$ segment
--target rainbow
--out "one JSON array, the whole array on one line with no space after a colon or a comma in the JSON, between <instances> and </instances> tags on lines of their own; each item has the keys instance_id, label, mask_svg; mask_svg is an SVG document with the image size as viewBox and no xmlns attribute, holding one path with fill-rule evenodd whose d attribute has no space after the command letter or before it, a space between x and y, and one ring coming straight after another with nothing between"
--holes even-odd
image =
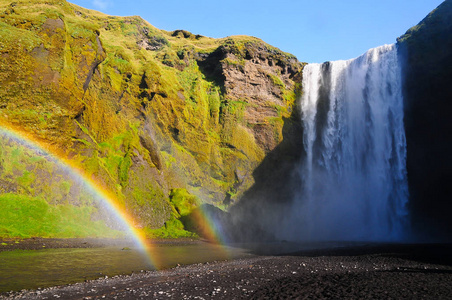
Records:
<instances>
[{"instance_id":1,"label":"rainbow","mask_svg":"<svg viewBox=\"0 0 452 300\"><path fill-rule=\"evenodd\" d=\"M198 210L193 211L192 217L197 225L201 235L211 243L219 245L224 245L224 239L221 234L218 228L212 219L210 218L208 214L202 207Z\"/></svg>"},{"instance_id":2,"label":"rainbow","mask_svg":"<svg viewBox=\"0 0 452 300\"><path fill-rule=\"evenodd\" d=\"M120 203L114 194L109 191L100 184L94 179L90 178L85 172L69 160L63 158L54 151L48 146L40 142L27 133L14 128L0 122L0 134L4 135L22 143L32 150L46 153L48 159L58 164L66 172L74 178L82 181L91 194L101 201L104 206L113 214L116 220L120 223L121 227L126 228L130 236L151 265L158 269L159 267L157 254L153 251L153 243L147 238L143 232L136 228L134 219L125 209Z\"/></svg>"},{"instance_id":3,"label":"rainbow","mask_svg":"<svg viewBox=\"0 0 452 300\"><path fill-rule=\"evenodd\" d=\"M126 211L124 207L114 194L108 190L95 180L86 174L83 170L68 159L63 158L63 155L59 155L57 151L48 145L39 141L27 132L13 127L0 121L0 133L21 142L32 150L39 152L44 152L49 160L58 164L66 172L74 178L81 180L86 188L88 188L92 195L99 199L106 208L114 215L116 219L128 232L135 244L145 256L150 264L157 269L162 266L158 251L154 251L154 246L151 240L145 236L144 232L136 227L136 223L133 217ZM223 240L219 232L213 222L204 210L200 209L195 212L194 216L202 235L211 243L216 244L228 254L228 252L223 246ZM226 254L225 257L230 257Z\"/></svg>"}]
</instances>

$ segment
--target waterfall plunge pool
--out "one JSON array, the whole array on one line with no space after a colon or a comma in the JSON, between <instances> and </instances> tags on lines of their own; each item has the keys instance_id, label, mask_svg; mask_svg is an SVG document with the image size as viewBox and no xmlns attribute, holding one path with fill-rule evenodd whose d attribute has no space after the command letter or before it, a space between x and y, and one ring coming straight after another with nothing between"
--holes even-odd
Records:
<instances>
[{"instance_id":1,"label":"waterfall plunge pool","mask_svg":"<svg viewBox=\"0 0 452 300\"><path fill-rule=\"evenodd\" d=\"M157 270L142 253L132 246L125 247L116 245L112 246L89 248L71 248L0 251L0 293L25 289L34 289L81 282L107 276L125 275L145 271ZM185 244L176 243L172 244L156 244L152 251L152 259L159 262L160 269L172 268L176 266L241 258L252 256L246 250L221 246L200 242Z\"/></svg>"},{"instance_id":2,"label":"waterfall plunge pool","mask_svg":"<svg viewBox=\"0 0 452 300\"><path fill-rule=\"evenodd\" d=\"M94 240L82 240L77 243L91 245L91 248L66 248L27 250L0 251L0 293L25 289L35 289L75 283L107 276L127 275L144 271L152 271L156 269L144 255L129 242L116 241L99 246L103 241L99 243ZM222 246L200 241L186 242L177 240L172 242L156 243L152 251L153 260L158 262L161 269L173 268L179 265L186 265L219 261L231 259L249 258L258 255L293 255L308 254L314 251L328 251L332 249L364 248L370 243L364 242L294 242L277 241L266 243L235 243L228 246Z\"/></svg>"},{"instance_id":3,"label":"waterfall plunge pool","mask_svg":"<svg viewBox=\"0 0 452 300\"><path fill-rule=\"evenodd\" d=\"M120 246L111 246L88 248L64 248L52 249L0 251L0 299L2 293L27 289L35 289L75 283L107 276L125 275L147 271L151 271L157 269L136 249L125 250ZM159 257L160 268L165 269L174 267L178 265L185 265L254 257L258 255L269 256L358 256L372 254L386 254L391 253L400 257L440 264L452 265L452 244L428 244L394 243L360 241L316 242L286 242L282 241L270 243L247 243L233 244L229 246L220 246L198 241L190 244L177 242L168 244L156 244L153 252L155 257Z\"/></svg>"}]
</instances>

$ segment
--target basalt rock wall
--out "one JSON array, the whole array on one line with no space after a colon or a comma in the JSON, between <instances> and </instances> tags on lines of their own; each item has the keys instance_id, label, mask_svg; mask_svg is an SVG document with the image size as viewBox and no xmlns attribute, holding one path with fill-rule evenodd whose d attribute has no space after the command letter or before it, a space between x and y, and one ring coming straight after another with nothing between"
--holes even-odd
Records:
<instances>
[{"instance_id":1,"label":"basalt rock wall","mask_svg":"<svg viewBox=\"0 0 452 300\"><path fill-rule=\"evenodd\" d=\"M416 26L410 29L398 39L399 52L403 60L405 116L405 121L407 144L407 172L410 189L410 205L414 233L418 234L427 239L451 239L452 221L450 217L452 209L452 186L450 182L452 171L452 158L450 149L452 145L452 124L451 120L452 108L452 1L448 0L443 3Z\"/></svg>"}]
</instances>

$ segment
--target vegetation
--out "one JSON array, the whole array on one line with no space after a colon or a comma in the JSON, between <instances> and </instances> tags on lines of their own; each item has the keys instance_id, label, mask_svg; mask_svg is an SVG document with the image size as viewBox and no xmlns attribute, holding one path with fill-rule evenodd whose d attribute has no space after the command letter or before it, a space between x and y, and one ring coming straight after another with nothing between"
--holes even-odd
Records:
<instances>
[{"instance_id":1,"label":"vegetation","mask_svg":"<svg viewBox=\"0 0 452 300\"><path fill-rule=\"evenodd\" d=\"M89 237L117 237L122 236L122 232L113 230L108 227L101 221L92 221L91 217L94 208L89 206L79 207L67 204L65 205L51 205L42 199L12 194L4 194L0 196L0 205L2 208L0 211L0 236L8 238L13 237L28 238L33 237L56 238Z\"/></svg>"},{"instance_id":2,"label":"vegetation","mask_svg":"<svg viewBox=\"0 0 452 300\"><path fill-rule=\"evenodd\" d=\"M139 17L112 17L59 0L21 0L0 2L0 112L3 124L27 134L58 156L70 161L72 165L85 171L89 177L113 193L120 203L135 219L137 225L155 236L189 236L179 219L194 206L204 203L222 206L224 198L236 200L253 184L252 170L256 168L269 150L282 140L283 118L289 117L296 98L293 78L278 71L293 68L294 75L300 66L294 57L255 38L242 36L214 39L197 35L181 30L170 32L157 29ZM91 197L47 160L11 143L1 144L0 178L4 187L1 193L14 193L24 199L44 199L52 207L72 205L75 210L93 206ZM270 133L270 142L260 140L260 133L247 119L248 109L253 106L251 97L237 97L225 85L224 70L243 70L261 55L280 65L267 68L268 83L281 92L277 115L263 118L262 123ZM90 209L91 214L100 217L100 213Z\"/></svg>"},{"instance_id":3,"label":"vegetation","mask_svg":"<svg viewBox=\"0 0 452 300\"><path fill-rule=\"evenodd\" d=\"M145 229L145 233L151 237L160 238L177 238L184 237L195 238L199 236L196 233L185 230L185 225L180 218L186 217L190 215L192 211L196 209L200 203L199 199L195 196L188 193L186 189L173 189L170 194L170 200L172 209L171 218L167 221L165 223L164 227L157 229L151 229L149 228Z\"/></svg>"}]
</instances>

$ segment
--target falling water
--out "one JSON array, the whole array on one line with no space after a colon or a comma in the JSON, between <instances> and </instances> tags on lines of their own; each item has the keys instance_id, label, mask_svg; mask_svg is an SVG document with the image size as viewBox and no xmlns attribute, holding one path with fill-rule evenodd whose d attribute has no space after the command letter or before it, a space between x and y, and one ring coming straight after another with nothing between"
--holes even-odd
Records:
<instances>
[{"instance_id":1,"label":"falling water","mask_svg":"<svg viewBox=\"0 0 452 300\"><path fill-rule=\"evenodd\" d=\"M303 72L303 82L304 93L301 100L302 120L304 127L303 141L306 158L300 169L304 183L303 190L297 205L298 235L304 239L331 240L395 240L403 237L406 223L408 192L405 163L406 157L406 145L403 121L403 107L401 89L401 75L395 45L386 45L370 50L356 59L307 65Z\"/></svg>"}]
</instances>

